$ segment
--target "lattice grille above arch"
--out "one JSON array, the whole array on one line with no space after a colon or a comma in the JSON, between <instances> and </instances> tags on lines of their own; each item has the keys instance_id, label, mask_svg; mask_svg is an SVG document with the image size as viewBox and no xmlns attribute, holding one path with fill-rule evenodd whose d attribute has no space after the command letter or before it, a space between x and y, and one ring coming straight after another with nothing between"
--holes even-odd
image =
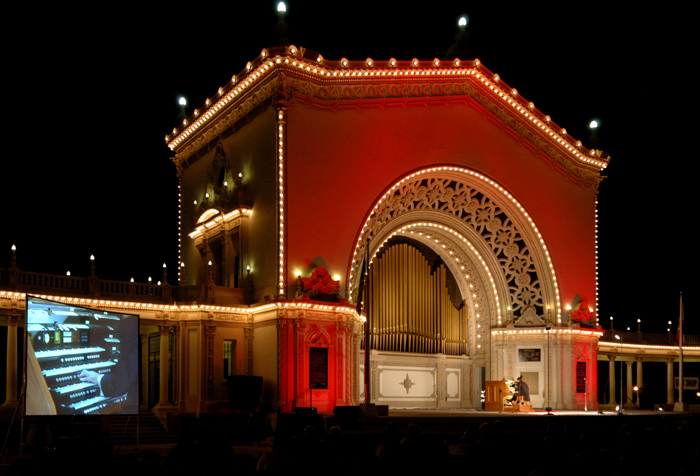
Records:
<instances>
[{"instance_id":1,"label":"lattice grille above arch","mask_svg":"<svg viewBox=\"0 0 700 476\"><path fill-rule=\"evenodd\" d=\"M558 322L561 318L561 311L553 268L550 264L547 250L534 224L522 206L505 189L489 178L465 168L444 166L426 169L412 173L399 181L382 196L368 215L363 228L359 235L351 267L350 283L353 287L349 292L351 300L356 289L368 239L372 242L385 230L394 226L406 215L417 216L428 213L433 221L441 215L453 223L459 223L463 230L467 231L471 240L478 240L484 250L488 250L490 261L497 264L498 277L508 297L500 300L504 312L517 326L519 317L527 321L528 325L542 324L546 321L554 320L549 310L555 309ZM370 250L379 244L371 243Z\"/></svg>"}]
</instances>

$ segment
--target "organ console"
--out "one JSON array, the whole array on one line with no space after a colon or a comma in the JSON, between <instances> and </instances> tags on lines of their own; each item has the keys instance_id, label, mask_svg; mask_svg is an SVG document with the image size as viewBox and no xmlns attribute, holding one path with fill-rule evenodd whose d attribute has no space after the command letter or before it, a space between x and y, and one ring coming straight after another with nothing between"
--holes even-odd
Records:
<instances>
[{"instance_id":1,"label":"organ console","mask_svg":"<svg viewBox=\"0 0 700 476\"><path fill-rule=\"evenodd\" d=\"M514 412L521 411L532 411L532 406L531 402L520 402L513 398L517 390L517 383L511 379L507 381L505 379L498 381L486 381L484 409L486 411Z\"/></svg>"},{"instance_id":2,"label":"organ console","mask_svg":"<svg viewBox=\"0 0 700 476\"><path fill-rule=\"evenodd\" d=\"M79 308L54 308L42 305L39 309L28 305L27 334L27 382L25 415L63 415L123 413L130 392L121 390L112 395L105 394L103 388L97 383L81 379L80 374L84 371L94 371L103 378L118 371L120 360L127 359L128 355L123 355L123 339L136 337L122 335L125 330L121 323L125 315L106 313ZM135 356L130 356L134 364L139 365ZM131 395L133 401L138 395Z\"/></svg>"},{"instance_id":3,"label":"organ console","mask_svg":"<svg viewBox=\"0 0 700 476\"><path fill-rule=\"evenodd\" d=\"M506 398L510 397L515 391L514 387L506 383L505 379L500 381L487 381L485 391L485 403L484 410L489 411L504 411Z\"/></svg>"}]
</instances>

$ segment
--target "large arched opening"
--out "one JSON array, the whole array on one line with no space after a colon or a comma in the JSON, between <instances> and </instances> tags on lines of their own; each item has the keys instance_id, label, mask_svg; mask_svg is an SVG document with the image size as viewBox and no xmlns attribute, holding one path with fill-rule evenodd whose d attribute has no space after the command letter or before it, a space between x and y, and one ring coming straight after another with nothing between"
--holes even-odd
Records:
<instances>
[{"instance_id":1,"label":"large arched opening","mask_svg":"<svg viewBox=\"0 0 700 476\"><path fill-rule=\"evenodd\" d=\"M369 297L363 305L369 313L372 394L375 401L396 406L449 407L476 407L485 382L519 370L511 357L493 345L491 329L540 328L561 323L562 312L555 274L543 239L522 204L497 182L473 170L454 166L437 166L414 171L397 180L374 204L358 234L348 279L350 301L357 302ZM369 294L364 290L363 283L367 261L369 265Z\"/></svg>"}]
</instances>

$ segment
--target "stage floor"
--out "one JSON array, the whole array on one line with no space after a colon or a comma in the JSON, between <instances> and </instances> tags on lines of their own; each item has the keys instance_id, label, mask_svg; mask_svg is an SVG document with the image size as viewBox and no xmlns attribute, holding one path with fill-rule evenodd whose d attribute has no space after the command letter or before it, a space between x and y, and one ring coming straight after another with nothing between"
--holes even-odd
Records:
<instances>
[{"instance_id":1,"label":"stage floor","mask_svg":"<svg viewBox=\"0 0 700 476\"><path fill-rule=\"evenodd\" d=\"M487 416L498 417L523 417L546 416L589 416L593 417L606 416L618 416L622 415L635 416L690 413L691 412L676 412L644 410L624 410L621 414L613 410L607 410L599 411L591 410L587 411L579 410L552 410L550 413L545 410L535 410L528 412L506 412L488 411L473 409L422 409L400 408L390 408L388 412L388 417L451 417L483 417Z\"/></svg>"}]
</instances>

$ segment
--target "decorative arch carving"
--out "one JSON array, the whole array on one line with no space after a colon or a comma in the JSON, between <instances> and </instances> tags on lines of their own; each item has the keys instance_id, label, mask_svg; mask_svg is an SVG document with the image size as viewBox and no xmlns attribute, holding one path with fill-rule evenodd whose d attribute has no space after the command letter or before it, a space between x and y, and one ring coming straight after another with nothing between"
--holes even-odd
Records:
<instances>
[{"instance_id":1,"label":"decorative arch carving","mask_svg":"<svg viewBox=\"0 0 700 476\"><path fill-rule=\"evenodd\" d=\"M418 170L402 178L386 191L367 215L362 229L358 234L355 252L350 266L349 293L350 301L356 297L368 241L371 254L375 253L387 235L406 226L408 222L418 223L422 221L434 223L437 231L444 225L443 235L451 237L452 254L458 253L465 260L476 264L481 270L483 289L491 295L491 326L512 325L541 325L561 319L561 309L554 271L549 262L546 247L535 225L523 207L511 194L495 181L472 170L461 167L441 166ZM431 246L438 251L448 249L444 243ZM460 285L468 285L466 277Z\"/></svg>"},{"instance_id":2,"label":"decorative arch carving","mask_svg":"<svg viewBox=\"0 0 700 476\"><path fill-rule=\"evenodd\" d=\"M331 338L327 330L314 324L310 324L305 329L303 341L305 345L329 346L331 342Z\"/></svg>"}]
</instances>

